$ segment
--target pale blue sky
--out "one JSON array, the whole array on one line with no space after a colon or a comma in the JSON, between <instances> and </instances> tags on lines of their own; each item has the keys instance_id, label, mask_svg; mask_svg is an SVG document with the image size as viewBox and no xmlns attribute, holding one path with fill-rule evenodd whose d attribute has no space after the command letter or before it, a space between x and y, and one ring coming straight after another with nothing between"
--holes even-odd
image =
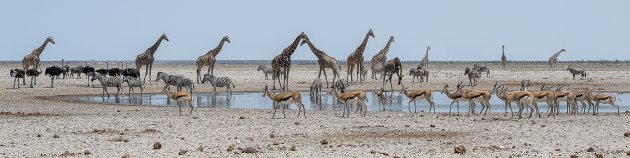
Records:
<instances>
[{"instance_id":1,"label":"pale blue sky","mask_svg":"<svg viewBox=\"0 0 630 158\"><path fill-rule=\"evenodd\" d=\"M7 0L0 2L0 44L0 60L20 60L43 42L45 36L52 35L57 44L48 46L41 58L48 60L132 60L150 46L162 33L166 33L171 41L163 42L156 55L157 60L193 60L217 45L222 36L229 35L232 43L226 44L218 59L223 60L254 59L269 60L282 51L301 32L305 32L317 47L340 60L344 60L360 43L368 29L373 28L376 38L370 39L365 52L366 60L370 60L373 55L383 48L390 36L394 35L396 39L389 52L389 57L399 56L404 60L418 60L423 56L426 46L431 46L430 60L500 60L500 45L505 44L509 60L545 60L561 48L568 50L559 60L594 59L630 59L630 0L537 0L517 1L495 0L384 1L366 0L319 0L315 1L275 0L180 1L152 0L110 0L106 1L60 0L51 1ZM317 59L305 45L297 49L292 59Z\"/></svg>"}]
</instances>

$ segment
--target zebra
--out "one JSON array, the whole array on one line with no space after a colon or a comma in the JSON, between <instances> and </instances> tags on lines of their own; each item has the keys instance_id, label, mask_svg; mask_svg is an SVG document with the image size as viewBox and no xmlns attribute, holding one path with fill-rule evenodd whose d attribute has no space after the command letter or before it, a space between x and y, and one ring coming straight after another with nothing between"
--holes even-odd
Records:
<instances>
[{"instance_id":1,"label":"zebra","mask_svg":"<svg viewBox=\"0 0 630 158\"><path fill-rule=\"evenodd\" d=\"M257 70L257 71L261 71L262 70L265 76L265 80L268 80L268 74L271 74L272 73L272 69L267 67L263 65L259 65L258 69Z\"/></svg>"},{"instance_id":2,"label":"zebra","mask_svg":"<svg viewBox=\"0 0 630 158\"><path fill-rule=\"evenodd\" d=\"M315 79L312 83L310 87L310 94L311 96L316 95L314 96L319 96L319 95L321 92L323 84L321 79Z\"/></svg>"},{"instance_id":3,"label":"zebra","mask_svg":"<svg viewBox=\"0 0 630 158\"><path fill-rule=\"evenodd\" d=\"M182 87L186 87L188 89L188 93L192 94L192 93L194 89L194 83L191 79L181 76L174 76L176 77L171 77L170 80L173 80L174 80L176 88L177 87L178 92L182 90ZM170 81L172 82L174 81Z\"/></svg>"},{"instance_id":4,"label":"zebra","mask_svg":"<svg viewBox=\"0 0 630 158\"><path fill-rule=\"evenodd\" d=\"M362 65L361 66L361 74L360 79L363 81L365 81L367 77L368 71L366 67Z\"/></svg>"},{"instance_id":5,"label":"zebra","mask_svg":"<svg viewBox=\"0 0 630 158\"><path fill-rule=\"evenodd\" d=\"M473 69L472 71L470 68L466 68L465 71L465 76L466 74L469 80L469 84L470 82L469 86L473 87L477 85L478 80L480 77L481 76L480 73Z\"/></svg>"},{"instance_id":6,"label":"zebra","mask_svg":"<svg viewBox=\"0 0 630 158\"><path fill-rule=\"evenodd\" d=\"M218 77L218 78L212 75L208 74L204 74L204 76L202 82L203 83L209 82L213 87L214 88L213 92L216 93L216 87L226 87L226 91L232 94L232 89L231 91L230 85L234 88L235 88L234 84L233 84L231 79L228 77Z\"/></svg>"},{"instance_id":7,"label":"zebra","mask_svg":"<svg viewBox=\"0 0 630 158\"><path fill-rule=\"evenodd\" d=\"M418 81L419 82L428 82L429 74L430 72L428 70L413 68L410 71L409 75L412 76L412 81L413 83L416 79L417 77Z\"/></svg>"},{"instance_id":8,"label":"zebra","mask_svg":"<svg viewBox=\"0 0 630 158\"><path fill-rule=\"evenodd\" d=\"M566 70L570 72L573 76L573 80L575 80L575 78L576 74L580 74L581 77L586 77L586 73L584 69L578 68L577 69L575 68L570 67L573 65L571 63Z\"/></svg>"},{"instance_id":9,"label":"zebra","mask_svg":"<svg viewBox=\"0 0 630 158\"><path fill-rule=\"evenodd\" d=\"M344 80L340 79L336 81L333 85L333 87L337 87L338 88L340 92L345 93L345 91L349 86L348 81L346 78L344 83Z\"/></svg>"},{"instance_id":10,"label":"zebra","mask_svg":"<svg viewBox=\"0 0 630 158\"><path fill-rule=\"evenodd\" d=\"M140 79L127 76L124 76L123 78L123 82L127 82L128 87L129 89L128 96L130 95L133 90L134 87L139 87L141 91L140 94L140 96L142 96L144 87L144 82L141 80Z\"/></svg>"},{"instance_id":11,"label":"zebra","mask_svg":"<svg viewBox=\"0 0 630 158\"><path fill-rule=\"evenodd\" d=\"M191 93L194 88L194 84L191 83L193 82L188 83L188 81L193 81L180 75L170 75L166 73L162 72L158 72L157 75L155 82L156 80L156 82L160 80L164 81L165 85L162 92L164 92L164 88L165 89L172 85L173 86L177 86L178 88L178 91L181 91L181 87L188 87L186 88L190 91L188 92ZM180 84L178 87L178 82Z\"/></svg>"},{"instance_id":12,"label":"zebra","mask_svg":"<svg viewBox=\"0 0 630 158\"><path fill-rule=\"evenodd\" d=\"M404 75L402 74L402 70L403 68L399 58L397 57L394 58L394 59L387 61L383 69L384 76L383 81L383 87L387 81L389 81L391 90L393 91L392 78L394 73L397 74L398 78L398 85L401 85L402 79Z\"/></svg>"},{"instance_id":13,"label":"zebra","mask_svg":"<svg viewBox=\"0 0 630 158\"><path fill-rule=\"evenodd\" d=\"M16 80L17 82L18 88L20 88L19 78L20 80L20 77L23 81L24 83L25 75L25 71L21 69L14 69L10 70L10 76L13 77L14 77L14 82L13 87L15 90Z\"/></svg>"},{"instance_id":14,"label":"zebra","mask_svg":"<svg viewBox=\"0 0 630 158\"><path fill-rule=\"evenodd\" d=\"M117 92L115 96L116 97L118 97L118 94L123 90L122 86L123 82L124 82L122 77L118 76L112 76L108 77L107 74L105 74L95 73L91 80L92 81L93 81L98 79L103 89L102 97L104 100L104 96L106 92L109 100L110 96L107 90L107 87L115 87L117 88ZM124 95L124 91L122 91L122 95Z\"/></svg>"},{"instance_id":15,"label":"zebra","mask_svg":"<svg viewBox=\"0 0 630 158\"><path fill-rule=\"evenodd\" d=\"M69 73L70 77L74 78L72 79L76 78L74 76L74 74L77 74L77 78L80 79L81 79L81 75L82 71L84 68L83 66L76 66L78 67L74 67L70 68L70 75Z\"/></svg>"},{"instance_id":16,"label":"zebra","mask_svg":"<svg viewBox=\"0 0 630 158\"><path fill-rule=\"evenodd\" d=\"M490 77L490 69L484 65L485 66L481 66L477 64L474 64L473 66L473 70L474 70L480 73L485 72L486 72L486 76L489 77Z\"/></svg>"}]
</instances>

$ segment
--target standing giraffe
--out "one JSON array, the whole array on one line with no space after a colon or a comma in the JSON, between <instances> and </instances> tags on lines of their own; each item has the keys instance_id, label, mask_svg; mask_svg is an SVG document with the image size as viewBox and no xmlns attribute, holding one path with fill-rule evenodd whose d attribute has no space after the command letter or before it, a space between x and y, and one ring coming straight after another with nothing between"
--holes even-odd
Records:
<instances>
[{"instance_id":1,"label":"standing giraffe","mask_svg":"<svg viewBox=\"0 0 630 158\"><path fill-rule=\"evenodd\" d=\"M205 54L199 57L198 58L196 62L197 70L197 84L201 78L201 77L200 73L202 68L207 65L209 67L207 73L213 75L213 72L214 66L216 62L216 56L221 50L223 46L224 42L226 42L230 43L229 37L228 36L224 36L217 47L209 51Z\"/></svg>"},{"instance_id":2,"label":"standing giraffe","mask_svg":"<svg viewBox=\"0 0 630 158\"><path fill-rule=\"evenodd\" d=\"M382 72L384 63L387 61L387 54L389 50L391 43L394 42L394 36L391 36L389 40L385 46L380 52L373 56L372 60L371 61L371 71L372 69L371 78L373 79L377 79L376 74L378 72L384 73Z\"/></svg>"},{"instance_id":3,"label":"standing giraffe","mask_svg":"<svg viewBox=\"0 0 630 158\"><path fill-rule=\"evenodd\" d=\"M429 46L428 46L426 50L425 55L423 58L421 62L421 66L424 68L427 68L429 63L429 59L428 54L431 49Z\"/></svg>"},{"instance_id":4,"label":"standing giraffe","mask_svg":"<svg viewBox=\"0 0 630 158\"><path fill-rule=\"evenodd\" d=\"M48 36L42 44L42 45L34 50L29 54L28 54L24 57L22 61L23 69L24 71L28 70L30 66L33 66L34 69L39 69L40 62L40 58L39 57L42 53L45 48L49 42L53 44L55 44L55 43L52 36ZM25 85L25 81L23 79L23 85Z\"/></svg>"},{"instance_id":5,"label":"standing giraffe","mask_svg":"<svg viewBox=\"0 0 630 158\"><path fill-rule=\"evenodd\" d=\"M363 53L365 49L369 37L375 37L371 28L369 31L366 35L363 41L356 49L353 53L351 53L347 59L347 77L345 78L348 78L348 74L350 76L350 80L352 83L353 79L352 75L354 68L355 65L357 69L357 77L358 81L362 84L362 82L360 78L361 74L361 67L363 64L364 58Z\"/></svg>"},{"instance_id":6,"label":"standing giraffe","mask_svg":"<svg viewBox=\"0 0 630 158\"><path fill-rule=\"evenodd\" d=\"M329 68L332 70L333 74L333 82L336 81L336 78L340 77L339 72L340 67L337 63L337 61L335 58L328 55L324 52L316 48L308 38L305 34L305 39L303 40L302 41L300 45L308 44L308 45L313 53L315 54L318 59L319 71L318 75L318 79L322 78L321 77L322 71L323 71L327 86L328 87L329 86L327 78L327 74L325 70L325 68Z\"/></svg>"},{"instance_id":7,"label":"standing giraffe","mask_svg":"<svg viewBox=\"0 0 630 158\"><path fill-rule=\"evenodd\" d=\"M507 58L505 54L504 44L503 46L502 44L502 56L501 58L502 62L502 66L504 70L506 65L507 59Z\"/></svg>"},{"instance_id":8,"label":"standing giraffe","mask_svg":"<svg viewBox=\"0 0 630 158\"><path fill-rule=\"evenodd\" d=\"M277 79L280 86L282 90L288 90L288 81L291 64L291 56L294 52L299 44L300 40L304 39L308 39L304 33L303 31L301 34L297 36L293 43L283 50L281 54L277 55L272 61L271 66L272 64L272 77L274 85L272 89L276 89L275 86L275 80ZM284 87L283 85L280 80L281 80L280 77L281 73L284 77L283 79L284 83Z\"/></svg>"},{"instance_id":9,"label":"standing giraffe","mask_svg":"<svg viewBox=\"0 0 630 158\"><path fill-rule=\"evenodd\" d=\"M160 44L162 40L170 41L169 40L165 34L164 34L159 37L159 38L155 43L155 44L148 48L145 52L138 55L137 56L135 60L136 68L137 70L141 70L142 66L146 66L145 71L145 75L143 81L146 82L146 78L147 74L149 75L149 79L151 82L151 71L153 64L155 60L154 55Z\"/></svg>"},{"instance_id":10,"label":"standing giraffe","mask_svg":"<svg viewBox=\"0 0 630 158\"><path fill-rule=\"evenodd\" d=\"M566 52L565 49L562 49L549 58L549 62L548 62L550 69L553 68L555 68L555 64L556 66L558 56L563 52Z\"/></svg>"}]
</instances>

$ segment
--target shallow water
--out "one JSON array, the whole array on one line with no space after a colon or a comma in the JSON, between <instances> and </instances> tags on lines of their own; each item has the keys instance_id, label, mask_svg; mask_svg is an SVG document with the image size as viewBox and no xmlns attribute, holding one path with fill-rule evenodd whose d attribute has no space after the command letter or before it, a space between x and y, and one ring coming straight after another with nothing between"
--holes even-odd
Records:
<instances>
[{"instance_id":1,"label":"shallow water","mask_svg":"<svg viewBox=\"0 0 630 158\"><path fill-rule=\"evenodd\" d=\"M235 93L231 95L224 93L194 93L192 102L194 107L209 108L235 108L258 109L272 109L272 103L268 97L263 97L261 92L244 92L242 93ZM116 99L113 95L110 99L103 98L99 95L91 96L70 96L70 97L81 101L103 103L101 102L129 105L162 106L177 106L175 101L167 101L167 97L162 94L144 94L142 97L138 94L131 94L131 96L120 96ZM310 96L308 92L301 92L302 98L302 102L308 111L309 110L341 111L344 104L338 103L333 95L323 93L319 95L321 97ZM395 111L408 112L409 99L396 92L393 93L389 92L385 104L385 110L390 111ZM435 104L437 112L448 112L451 101L446 95L442 94L438 91L433 91L433 100ZM614 93L618 98L617 104L620 105L620 112L630 110L630 106L623 101L630 100L630 93ZM380 107L376 95L371 92L367 93L368 102L366 103L368 107L368 111L378 111ZM492 112L504 112L505 107L502 101L494 95L490 102L492 106ZM417 112L428 111L428 103L424 100L416 101ZM600 105L600 112L616 112L616 108L609 105ZM468 110L468 105L467 101L460 101L460 112L465 114ZM546 112L548 108L547 103L538 103L541 112ZM561 112L566 112L566 102L561 102ZM475 111L479 112L482 107L477 104ZM452 111L456 113L456 104L453 104ZM414 111L413 103L411 103L411 111ZM517 105L512 105L513 109L517 109ZM295 109L294 104L289 107ZM578 103L580 110L582 106Z\"/></svg>"}]
</instances>

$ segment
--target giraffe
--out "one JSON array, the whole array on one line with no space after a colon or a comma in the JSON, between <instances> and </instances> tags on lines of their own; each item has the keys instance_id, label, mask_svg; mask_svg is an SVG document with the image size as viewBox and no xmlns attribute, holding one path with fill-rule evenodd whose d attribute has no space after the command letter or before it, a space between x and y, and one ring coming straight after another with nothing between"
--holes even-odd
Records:
<instances>
[{"instance_id":1,"label":"giraffe","mask_svg":"<svg viewBox=\"0 0 630 158\"><path fill-rule=\"evenodd\" d=\"M362 84L362 82L360 78L361 74L361 67L363 64L364 58L363 53L365 49L369 37L375 37L371 28L369 30L364 39L362 43L357 47L355 51L348 56L347 61L347 77L345 78L348 78L348 74L350 76L350 80L352 83L353 79L352 75L354 68L355 65L357 69L357 77L358 81Z\"/></svg>"},{"instance_id":2,"label":"giraffe","mask_svg":"<svg viewBox=\"0 0 630 158\"><path fill-rule=\"evenodd\" d=\"M32 51L31 53L26 55L23 59L22 61L23 69L24 71L28 70L30 66L32 66L36 69L39 69L40 62L40 58L39 57L42 53L45 48L49 42L53 44L55 44L55 43L52 36L47 36L45 40L41 45L41 46ZM25 85L25 81L23 79L23 85Z\"/></svg>"},{"instance_id":3,"label":"giraffe","mask_svg":"<svg viewBox=\"0 0 630 158\"><path fill-rule=\"evenodd\" d=\"M139 70L143 67L141 66L146 66L145 71L145 75L143 81L147 81L146 80L147 73L149 76L149 81L151 81L151 71L153 64L155 60L154 56L153 56L158 48L162 40L164 40L169 41L169 40L166 35L167 34L162 34L156 42L143 53L137 55L136 60L135 58L136 69Z\"/></svg>"},{"instance_id":4,"label":"giraffe","mask_svg":"<svg viewBox=\"0 0 630 158\"><path fill-rule=\"evenodd\" d=\"M294 52L299 44L300 40L304 39L308 39L304 33L303 31L301 34L297 36L293 43L283 50L281 54L277 55L272 61L271 66L272 64L272 77L274 85L272 89L276 89L275 86L275 80L277 79L280 86L282 90L288 90L288 81L291 64L291 56ZM284 87L280 80L280 75L284 76L283 80L284 84Z\"/></svg>"},{"instance_id":5,"label":"giraffe","mask_svg":"<svg viewBox=\"0 0 630 158\"><path fill-rule=\"evenodd\" d=\"M318 64L320 68L319 67L318 79L322 78L321 77L322 71L323 71L327 86L328 88L329 84L327 79L327 75L325 70L326 68L330 68L331 69L333 73L333 77L332 81L334 82L336 78L340 77L339 72L340 67L337 63L337 61L335 58L328 55L324 52L316 48L308 38L305 34L305 39L303 40L302 41L300 45L308 44L308 45L313 53L315 54L318 59Z\"/></svg>"},{"instance_id":6,"label":"giraffe","mask_svg":"<svg viewBox=\"0 0 630 158\"><path fill-rule=\"evenodd\" d=\"M425 55L423 58L421 62L421 66L424 68L427 68L429 63L429 59L428 54L431 49L429 46L428 46L426 50Z\"/></svg>"},{"instance_id":7,"label":"giraffe","mask_svg":"<svg viewBox=\"0 0 630 158\"><path fill-rule=\"evenodd\" d=\"M383 66L384 64L387 60L387 54L389 50L391 43L394 42L394 36L391 36L389 40L383 49L378 53L372 57L371 64L371 71L372 69L371 78L373 79L377 79L376 74L379 70L382 73Z\"/></svg>"},{"instance_id":8,"label":"giraffe","mask_svg":"<svg viewBox=\"0 0 630 158\"><path fill-rule=\"evenodd\" d=\"M502 47L502 58L501 56L502 63L501 63L504 70L506 65L507 59L507 58L505 54L505 49L503 44Z\"/></svg>"},{"instance_id":9,"label":"giraffe","mask_svg":"<svg viewBox=\"0 0 630 158\"><path fill-rule=\"evenodd\" d=\"M198 58L196 62L197 70L197 82L199 85L199 79L200 81L201 77L200 73L202 68L207 65L209 67L207 73L213 75L214 64L216 63L216 56L221 50L223 46L224 42L230 43L229 37L228 36L224 36L217 47L209 51L205 54L199 57Z\"/></svg>"},{"instance_id":10,"label":"giraffe","mask_svg":"<svg viewBox=\"0 0 630 158\"><path fill-rule=\"evenodd\" d=\"M555 64L556 66L558 56L563 52L566 52L564 48L562 49L549 58L549 62L548 62L550 69L555 68Z\"/></svg>"}]
</instances>

